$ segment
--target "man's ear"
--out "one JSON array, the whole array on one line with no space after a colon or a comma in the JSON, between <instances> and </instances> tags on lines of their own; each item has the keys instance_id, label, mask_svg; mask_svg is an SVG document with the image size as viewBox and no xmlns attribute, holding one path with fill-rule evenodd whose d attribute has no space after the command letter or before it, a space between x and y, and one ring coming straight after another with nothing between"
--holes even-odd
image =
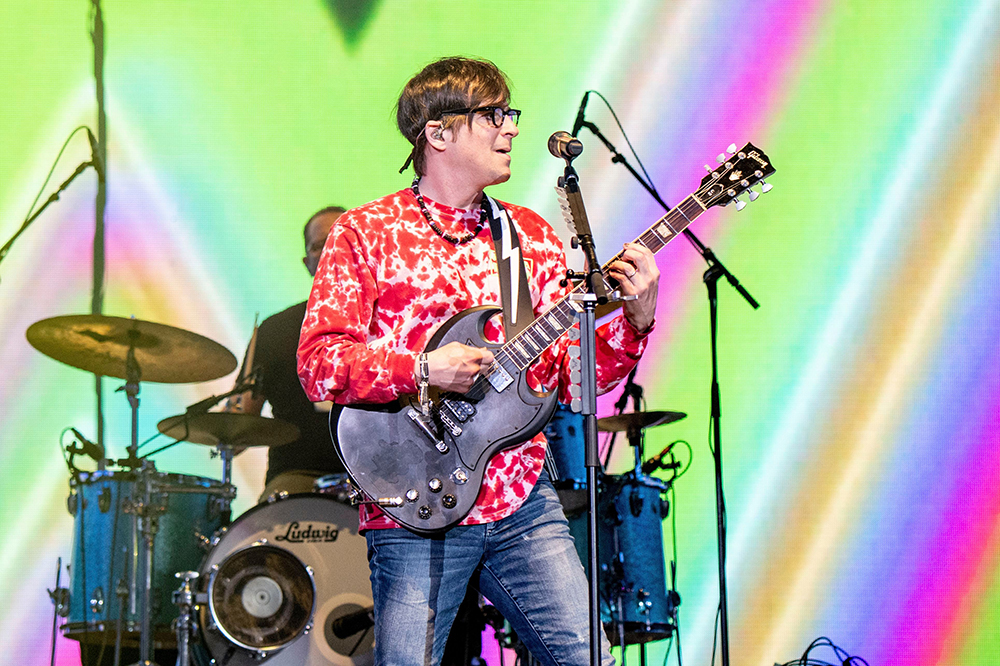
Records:
<instances>
[{"instance_id":1,"label":"man's ear","mask_svg":"<svg viewBox=\"0 0 1000 666\"><path fill-rule=\"evenodd\" d=\"M438 151L443 151L446 145L445 132L450 131L445 129L441 121L436 120L427 122L424 129L424 133L427 144Z\"/></svg>"}]
</instances>

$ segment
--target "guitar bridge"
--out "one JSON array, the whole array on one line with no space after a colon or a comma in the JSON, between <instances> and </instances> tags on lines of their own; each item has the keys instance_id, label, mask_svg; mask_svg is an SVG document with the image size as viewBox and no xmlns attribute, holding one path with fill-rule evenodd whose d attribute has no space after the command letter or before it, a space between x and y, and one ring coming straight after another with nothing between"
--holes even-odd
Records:
<instances>
[{"instance_id":1,"label":"guitar bridge","mask_svg":"<svg viewBox=\"0 0 1000 666\"><path fill-rule=\"evenodd\" d=\"M501 363L495 363L492 368L491 372L487 376L487 380L498 393L514 382L513 378L506 370Z\"/></svg>"},{"instance_id":2,"label":"guitar bridge","mask_svg":"<svg viewBox=\"0 0 1000 666\"><path fill-rule=\"evenodd\" d=\"M448 445L439 437L435 431L431 417L426 416L412 407L408 409L407 415L410 419L433 444L438 451L443 454L449 451Z\"/></svg>"}]
</instances>

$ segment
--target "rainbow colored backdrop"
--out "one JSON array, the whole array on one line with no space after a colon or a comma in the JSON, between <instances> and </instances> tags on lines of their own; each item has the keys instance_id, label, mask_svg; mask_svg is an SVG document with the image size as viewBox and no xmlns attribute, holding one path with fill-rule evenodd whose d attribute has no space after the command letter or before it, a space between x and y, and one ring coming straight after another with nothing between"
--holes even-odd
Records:
<instances>
[{"instance_id":1,"label":"rainbow colored backdrop","mask_svg":"<svg viewBox=\"0 0 1000 666\"><path fill-rule=\"evenodd\" d=\"M697 187L705 164L732 142L754 141L777 166L773 190L743 211L716 208L692 227L763 305L755 312L726 283L720 283L720 367L729 536L729 600L732 664L764 665L792 660L820 634L874 664L1000 664L1000 0L842 0L531 2L350 2L339 0L256 3L105 0L109 184L106 314L163 322L206 335L240 355L255 320L303 299L310 285L301 264L301 225L314 210L329 204L356 205L409 184L396 172L409 150L392 123L392 106L404 81L428 61L451 53L489 57L510 75L522 117L510 182L495 189L498 197L534 207L566 236L552 189L562 165L545 152L549 133L570 127L583 91L596 88L610 100L666 201L677 202ZM23 336L29 324L48 317L89 311L95 177L88 171L20 239L0 269L0 652L24 666L48 664L56 558L71 556L73 522L65 509L67 474L56 443L65 425L96 433L92 378L34 352ZM663 250L658 326L639 373L649 408L686 411L688 419L649 432L646 455L681 437L693 445L694 465L675 487L683 657L687 664L709 664L717 599L712 461L707 443L710 370L704 263L684 240ZM96 118L87 1L53 0L0 5L0 241L15 233L66 135ZM577 162L600 254L607 256L658 218L660 209L586 131L586 152ZM231 377L200 385L143 385L140 436L151 435L158 420L232 384ZM202 446L180 445L155 457L159 470L218 477L221 468ZM128 410L114 380L105 380L107 439L113 455L122 456L129 437ZM262 484L264 456L253 450L237 458L238 512L251 506ZM592 95L588 115L624 153L626 146L606 109ZM49 191L90 154L79 134L57 169ZM74 642L59 639L57 664L78 663ZM630 452L618 449L612 471L623 470ZM663 660L665 643L653 643L648 656Z\"/></svg>"}]
</instances>

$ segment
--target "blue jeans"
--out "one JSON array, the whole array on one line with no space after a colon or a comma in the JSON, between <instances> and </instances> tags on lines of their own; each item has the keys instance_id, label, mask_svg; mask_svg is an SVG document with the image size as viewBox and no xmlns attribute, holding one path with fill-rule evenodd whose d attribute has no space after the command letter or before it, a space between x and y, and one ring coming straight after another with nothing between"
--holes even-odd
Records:
<instances>
[{"instance_id":1,"label":"blue jeans","mask_svg":"<svg viewBox=\"0 0 1000 666\"><path fill-rule=\"evenodd\" d=\"M442 658L447 638L470 580L498 608L533 655L546 666L587 666L589 662L589 609L587 580L552 483L544 472L525 502L511 516L486 525L457 526L443 534L425 538L400 528L372 530L366 533L375 611L375 659L378 666L437 666ZM607 666L614 664L602 629L602 663Z\"/></svg>"}]
</instances>

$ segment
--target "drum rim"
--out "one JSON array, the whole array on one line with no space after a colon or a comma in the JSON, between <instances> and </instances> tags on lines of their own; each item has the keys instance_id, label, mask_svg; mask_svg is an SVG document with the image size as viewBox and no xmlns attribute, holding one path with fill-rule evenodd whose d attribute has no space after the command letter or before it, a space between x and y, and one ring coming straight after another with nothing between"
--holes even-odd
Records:
<instances>
[{"instance_id":1,"label":"drum rim","mask_svg":"<svg viewBox=\"0 0 1000 666\"><path fill-rule=\"evenodd\" d=\"M304 563L300 558L290 551L265 541L258 541L230 553L218 563L210 567L211 572L207 586L208 608L209 616L214 626L226 639L239 648L253 652L266 653L282 649L304 634L311 630L315 618L317 595L316 583L312 567ZM238 554L248 550L264 547L282 551L290 556L303 567L307 574L312 592L312 601L307 620L302 630L281 644L266 647L250 646L235 638L230 633L219 620L214 600L213 592L218 575L225 563Z\"/></svg>"}]
</instances>

